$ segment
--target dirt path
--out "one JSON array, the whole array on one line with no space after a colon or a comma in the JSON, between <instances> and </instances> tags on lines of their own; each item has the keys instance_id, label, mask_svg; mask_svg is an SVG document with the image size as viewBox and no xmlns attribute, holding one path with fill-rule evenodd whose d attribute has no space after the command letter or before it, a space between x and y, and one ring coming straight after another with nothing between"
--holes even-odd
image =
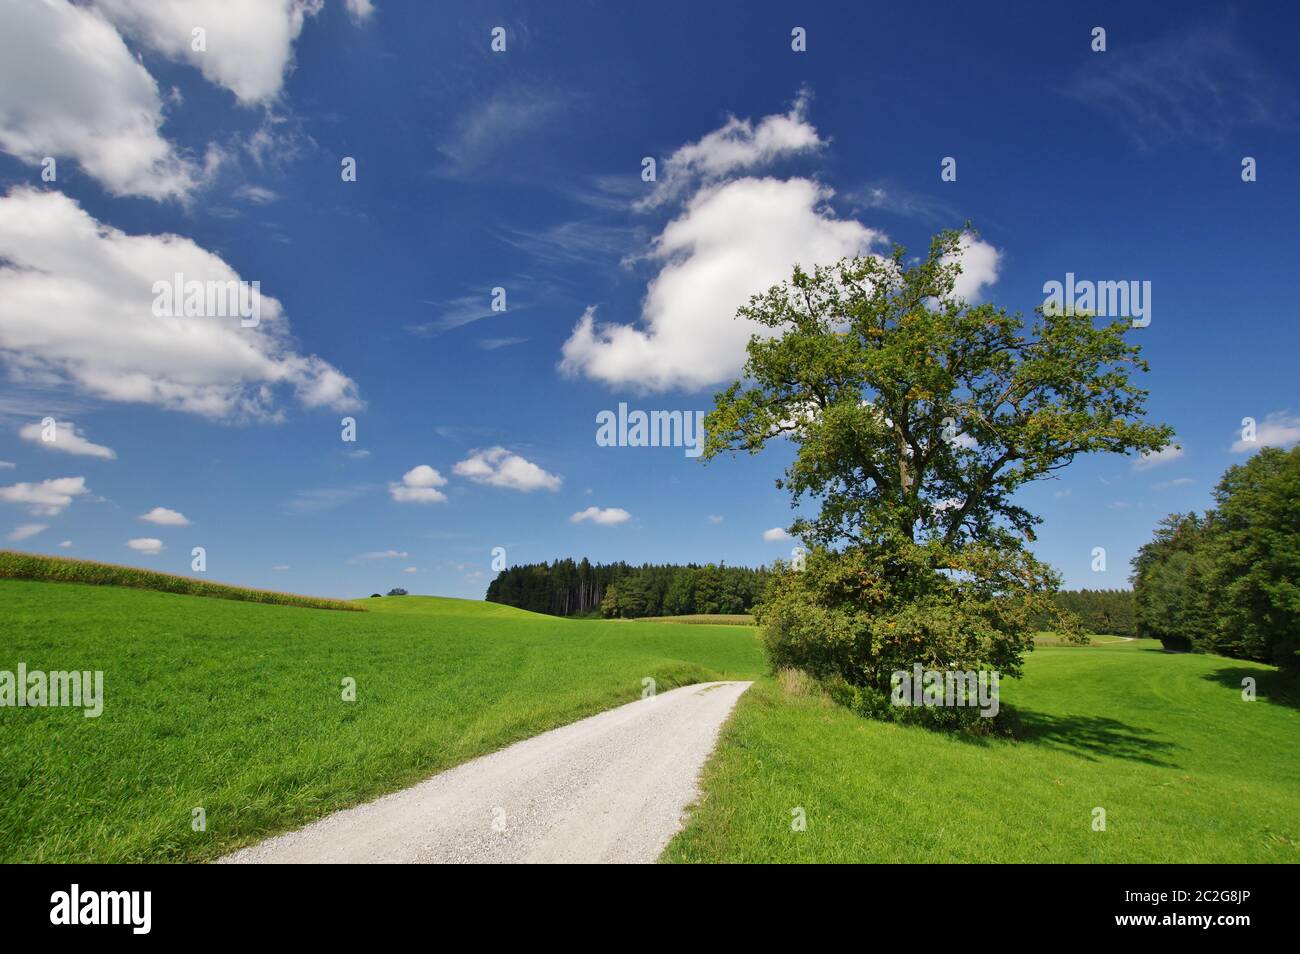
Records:
<instances>
[{"instance_id":1,"label":"dirt path","mask_svg":"<svg viewBox=\"0 0 1300 954\"><path fill-rule=\"evenodd\" d=\"M653 862L680 827L683 811L696 797L698 775L715 744L720 728L749 682L720 682L687 686L634 702L543 734L449 770L411 788L332 815L301 830L262 842L221 859L221 863L329 863Z\"/></svg>"}]
</instances>

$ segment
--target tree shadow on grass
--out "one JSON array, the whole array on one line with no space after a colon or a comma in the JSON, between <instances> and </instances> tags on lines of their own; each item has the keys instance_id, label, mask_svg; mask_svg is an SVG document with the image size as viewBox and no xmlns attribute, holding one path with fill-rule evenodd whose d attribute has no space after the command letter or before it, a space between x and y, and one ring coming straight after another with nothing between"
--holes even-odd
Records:
<instances>
[{"instance_id":1,"label":"tree shadow on grass","mask_svg":"<svg viewBox=\"0 0 1300 954\"><path fill-rule=\"evenodd\" d=\"M1300 679L1276 669L1264 669L1240 667L1228 667L1205 674L1202 678L1233 690L1240 695L1243 689L1243 678L1254 678L1257 700L1291 708L1300 708Z\"/></svg>"},{"instance_id":2,"label":"tree shadow on grass","mask_svg":"<svg viewBox=\"0 0 1300 954\"><path fill-rule=\"evenodd\" d=\"M1175 743L1159 738L1153 730L1133 726L1118 720L1102 716L1060 715L1021 709L1018 712L1020 724L1017 735L1022 741L1070 753L1092 761L1099 761L1101 757L1120 758L1156 766L1176 768L1177 764L1163 757L1179 747Z\"/></svg>"}]
</instances>

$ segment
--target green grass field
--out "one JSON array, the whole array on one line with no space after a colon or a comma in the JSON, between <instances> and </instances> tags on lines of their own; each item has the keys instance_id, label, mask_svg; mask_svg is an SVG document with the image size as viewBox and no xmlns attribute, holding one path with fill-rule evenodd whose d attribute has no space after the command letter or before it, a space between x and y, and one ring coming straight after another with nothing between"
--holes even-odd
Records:
<instances>
[{"instance_id":1,"label":"green grass field","mask_svg":"<svg viewBox=\"0 0 1300 954\"><path fill-rule=\"evenodd\" d=\"M671 623L702 625L732 625L753 626L756 622L750 614L692 614L692 615L648 617L638 619L634 622Z\"/></svg>"},{"instance_id":2,"label":"green grass field","mask_svg":"<svg viewBox=\"0 0 1300 954\"><path fill-rule=\"evenodd\" d=\"M80 709L0 708L0 861L201 861L417 781L480 754L640 696L644 676L662 688L714 678L759 678L738 706L705 773L703 796L688 827L666 850L666 861L1232 862L1300 860L1300 699L1282 696L1268 667L1209 656L1163 654L1153 642L1098 639L1090 647L1041 646L1027 659L1025 680L1004 682L1003 701L1017 706L1029 731L1024 741L963 738L861 719L810 690L796 695L764 670L754 629L740 626L564 620L486 603L421 597L361 601L370 612L351 613L211 599L105 586L0 579L0 670L104 670L104 715L88 720ZM1259 679L1260 700L1241 701L1242 676ZM356 679L357 702L342 701L343 677ZM1106 809L1106 832L1092 831L1093 808ZM806 812L806 831L791 830L793 808ZM206 812L207 831L192 831L191 812Z\"/></svg>"},{"instance_id":3,"label":"green grass field","mask_svg":"<svg viewBox=\"0 0 1300 954\"><path fill-rule=\"evenodd\" d=\"M960 738L911 727L864 720L814 694L793 695L766 677L742 697L705 774L704 795L687 829L668 847L664 860L680 862L1300 862L1300 700L1281 692L1273 669L1214 656L1164 654L1153 640L1037 649L1027 660L1024 680L1003 682L1002 700L1019 708L1030 735L1023 741ZM1242 701L1240 680L1255 676L1261 696L1255 702ZM805 810L806 831L791 830L794 808ZM1106 831L1093 831L1093 812L1105 808Z\"/></svg>"},{"instance_id":4,"label":"green grass field","mask_svg":"<svg viewBox=\"0 0 1300 954\"><path fill-rule=\"evenodd\" d=\"M415 596L366 600L363 614L192 597L109 586L0 580L0 670L103 670L106 702L99 719L70 708L0 708L0 862L203 860L428 777L456 763L641 696L643 677L656 678L660 689L701 680L754 675L762 666L753 632L732 627L640 625L564 620L491 604ZM190 813L198 806L206 810L207 832L193 832ZM356 679L357 702L342 702L342 678Z\"/></svg>"}]
</instances>

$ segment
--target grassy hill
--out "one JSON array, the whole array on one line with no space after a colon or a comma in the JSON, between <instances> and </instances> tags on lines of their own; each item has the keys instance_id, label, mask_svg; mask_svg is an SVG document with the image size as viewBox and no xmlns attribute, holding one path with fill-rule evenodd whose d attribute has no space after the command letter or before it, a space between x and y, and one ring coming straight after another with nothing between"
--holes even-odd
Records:
<instances>
[{"instance_id":1,"label":"grassy hill","mask_svg":"<svg viewBox=\"0 0 1300 954\"><path fill-rule=\"evenodd\" d=\"M103 670L105 706L99 719L70 708L0 708L0 862L203 860L406 785L509 743L640 697L643 677L655 678L660 690L694 681L756 675L762 664L753 631L743 629L565 620L492 604L414 596L360 600L370 612L356 613L211 599L111 586L0 579L0 670ZM356 702L342 702L343 678L356 679ZM206 832L191 829L192 810L206 811Z\"/></svg>"},{"instance_id":2,"label":"grassy hill","mask_svg":"<svg viewBox=\"0 0 1300 954\"><path fill-rule=\"evenodd\" d=\"M1019 708L1028 734L1024 740L968 739L859 718L814 693L794 694L778 680L764 678L742 697L705 775L704 796L688 828L669 846L665 860L697 862L1300 862L1300 707L1269 667L1215 656L1164 654L1153 640L1038 649L1027 659L1025 679L1003 682L1002 700ZM1255 702L1242 701L1241 679L1256 677L1260 695ZM1105 808L1106 831L1092 830L1094 808ZM791 830L794 808L805 810L806 831Z\"/></svg>"},{"instance_id":3,"label":"grassy hill","mask_svg":"<svg viewBox=\"0 0 1300 954\"><path fill-rule=\"evenodd\" d=\"M759 678L741 701L706 772L703 798L691 822L664 855L670 861L996 861L1138 862L1295 861L1300 859L1300 704L1267 667L1207 655L1164 655L1154 643L1099 640L1087 647L1040 646L1027 660L1025 679L1003 683L1003 701L1019 708L1027 731L1025 740L968 739L863 720L794 681L766 677L754 630L744 626L569 620L481 602L416 596L358 600L370 612L356 613L195 597L111 586L0 579L0 669L104 670L104 715L88 720L80 709L0 708L0 862L204 860L409 784L483 753L640 696L645 676L663 688L714 678ZM1259 701L1241 701L1242 676L1259 679ZM343 678L356 679L356 702L342 701ZM793 808L805 810L807 831L791 831ZM195 807L206 811L206 832L190 828ZM1096 807L1106 809L1107 831L1092 831Z\"/></svg>"},{"instance_id":4,"label":"grassy hill","mask_svg":"<svg viewBox=\"0 0 1300 954\"><path fill-rule=\"evenodd\" d=\"M358 602L302 595L238 586L128 566L4 550L0 550L0 579L23 579L126 587L189 595L282 605L353 611L366 608Z\"/></svg>"}]
</instances>

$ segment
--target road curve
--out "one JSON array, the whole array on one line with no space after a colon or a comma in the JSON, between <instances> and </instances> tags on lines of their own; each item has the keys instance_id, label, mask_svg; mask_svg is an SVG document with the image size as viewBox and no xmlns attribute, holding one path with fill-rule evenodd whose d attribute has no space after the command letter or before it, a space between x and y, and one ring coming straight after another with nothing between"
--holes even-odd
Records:
<instances>
[{"instance_id":1,"label":"road curve","mask_svg":"<svg viewBox=\"0 0 1300 954\"><path fill-rule=\"evenodd\" d=\"M749 682L714 682L678 688L570 724L461 765L407 789L327 817L300 830L270 839L222 858L218 863L652 863L681 826L684 809L697 797L699 773L715 744L720 728Z\"/></svg>"}]
</instances>

